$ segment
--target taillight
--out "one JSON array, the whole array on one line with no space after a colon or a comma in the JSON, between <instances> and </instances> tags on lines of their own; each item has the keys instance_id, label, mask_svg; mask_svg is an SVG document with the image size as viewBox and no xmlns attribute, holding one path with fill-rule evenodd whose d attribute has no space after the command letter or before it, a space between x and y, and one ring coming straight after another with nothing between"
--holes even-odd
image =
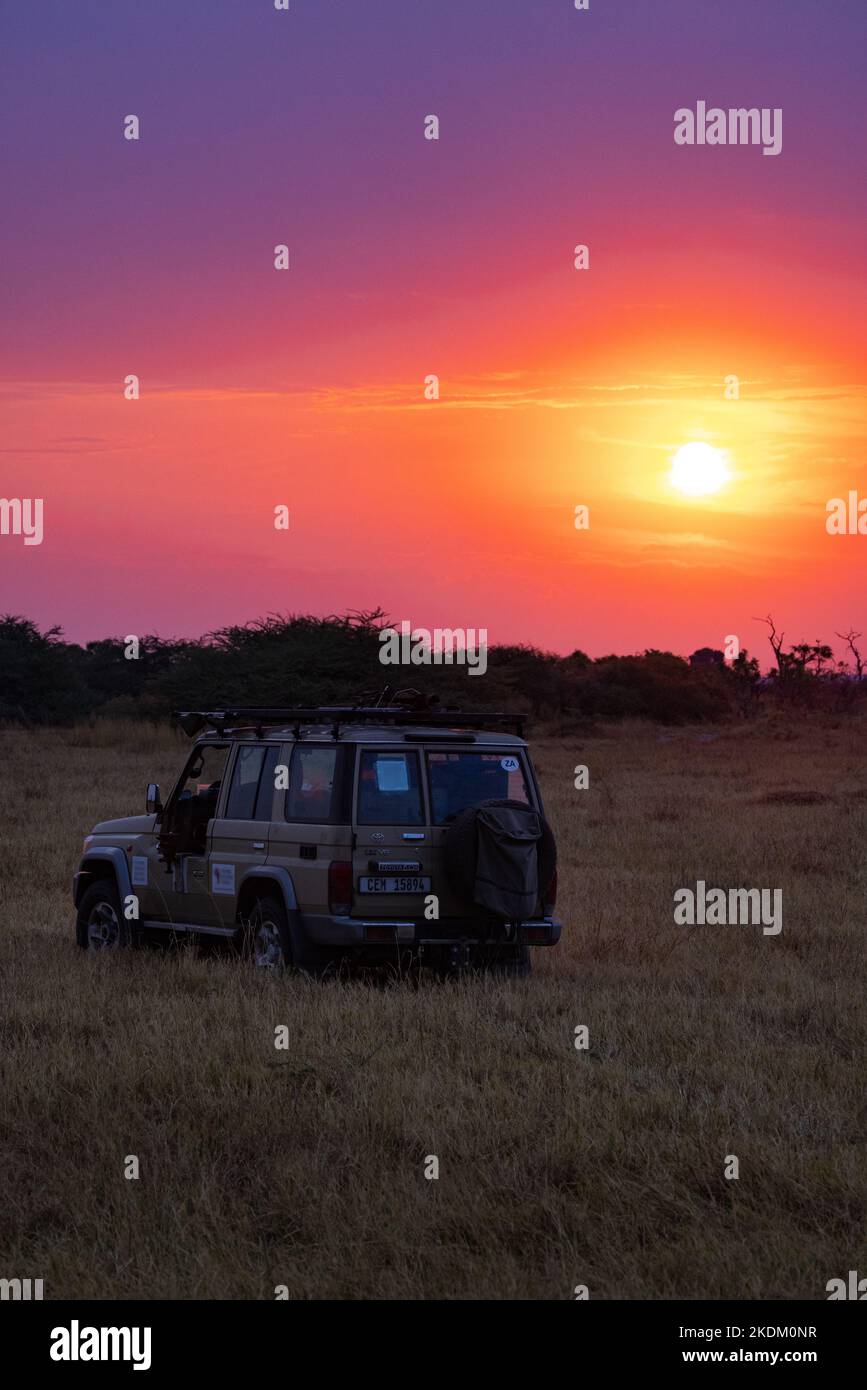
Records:
<instances>
[{"instance_id":1,"label":"taillight","mask_svg":"<svg viewBox=\"0 0 867 1390\"><path fill-rule=\"evenodd\" d=\"M520 936L522 942L528 945L548 945L551 939L552 928L548 925L533 927L521 927Z\"/></svg>"},{"instance_id":2,"label":"taillight","mask_svg":"<svg viewBox=\"0 0 867 1390\"><path fill-rule=\"evenodd\" d=\"M557 874L556 869L544 896L544 909L546 914L551 914L554 910L556 905L558 884Z\"/></svg>"},{"instance_id":3,"label":"taillight","mask_svg":"<svg viewBox=\"0 0 867 1390\"><path fill-rule=\"evenodd\" d=\"M352 864L348 861L334 861L329 864L328 886L330 911L336 915L344 915L349 913L351 908L352 888Z\"/></svg>"}]
</instances>

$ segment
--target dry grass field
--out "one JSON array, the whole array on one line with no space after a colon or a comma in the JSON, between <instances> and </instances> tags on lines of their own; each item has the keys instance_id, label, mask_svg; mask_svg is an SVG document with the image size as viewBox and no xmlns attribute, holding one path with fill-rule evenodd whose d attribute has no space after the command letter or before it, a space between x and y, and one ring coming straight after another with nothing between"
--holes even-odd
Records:
<instances>
[{"instance_id":1,"label":"dry grass field","mask_svg":"<svg viewBox=\"0 0 867 1390\"><path fill-rule=\"evenodd\" d=\"M83 835L95 820L141 809L147 780L171 784L187 745L169 733L132 725L0 734L2 873L0 884L0 1276L45 1278L47 1298L270 1299L279 1284L295 1299L568 1299L579 1282L596 1298L824 1298L827 1279L867 1268L867 1132L865 979L867 790L863 723L702 731L623 726L533 745L560 850L561 947L537 954L533 979L506 983L469 978L455 984L261 978L237 959L155 949L91 959L74 947L70 881ZM775 938L754 927L675 927L672 893L703 878L710 885L782 888L784 927ZM292 1049L275 1052L274 1025L288 1025ZM590 790L573 789L575 764L590 766ZM439 1156L440 1179L424 1180L424 1157ZM140 1180L124 1179L124 1157L139 1156ZM590 1050L574 1049L574 1028L589 1026ZM739 1156L739 1180L723 1178L727 1154Z\"/></svg>"}]
</instances>

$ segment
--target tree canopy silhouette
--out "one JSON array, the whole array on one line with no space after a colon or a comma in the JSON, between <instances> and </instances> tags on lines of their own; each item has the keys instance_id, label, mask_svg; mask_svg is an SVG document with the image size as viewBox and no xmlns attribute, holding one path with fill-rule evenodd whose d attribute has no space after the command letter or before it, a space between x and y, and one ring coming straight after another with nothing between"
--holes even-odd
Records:
<instances>
[{"instance_id":1,"label":"tree canopy silhouette","mask_svg":"<svg viewBox=\"0 0 867 1390\"><path fill-rule=\"evenodd\" d=\"M196 706L367 703L396 698L400 690L415 689L465 709L502 707L561 722L642 717L669 724L740 717L760 699L785 694L788 700L848 703L863 690L860 659L853 675L821 641L795 644L787 651L769 618L775 661L773 676L762 678L757 660L744 651L731 663L703 660L703 647L688 661L672 653L650 649L641 654L591 657L578 648L564 658L528 644L490 646L485 675L470 675L467 666L456 663L390 666L382 664L380 632L391 625L382 609L325 616L275 614L214 630L196 639L166 639L153 634L140 637L132 654L128 638L108 637L80 645L66 642L58 626L42 631L30 618L9 614L0 618L0 722L20 724L66 723L95 716L129 716L163 719L172 708Z\"/></svg>"}]
</instances>

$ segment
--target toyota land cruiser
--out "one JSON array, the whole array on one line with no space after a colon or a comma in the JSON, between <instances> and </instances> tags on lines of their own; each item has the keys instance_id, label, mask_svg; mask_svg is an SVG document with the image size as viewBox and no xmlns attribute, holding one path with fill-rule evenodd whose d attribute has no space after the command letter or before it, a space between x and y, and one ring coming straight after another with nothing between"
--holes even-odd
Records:
<instances>
[{"instance_id":1,"label":"toyota land cruiser","mask_svg":"<svg viewBox=\"0 0 867 1390\"><path fill-rule=\"evenodd\" d=\"M529 973L529 948L557 943L555 846L518 716L423 710L394 704L386 708L234 709L180 712L179 725L197 741L166 802L155 783L147 788L146 814L101 822L88 834L74 882L77 943L90 951L133 945L143 933L162 932L226 938L260 968L290 966L317 975L345 960L377 964L414 961L446 973L468 966L519 975ZM515 735L500 731L507 723L518 726Z\"/></svg>"}]
</instances>

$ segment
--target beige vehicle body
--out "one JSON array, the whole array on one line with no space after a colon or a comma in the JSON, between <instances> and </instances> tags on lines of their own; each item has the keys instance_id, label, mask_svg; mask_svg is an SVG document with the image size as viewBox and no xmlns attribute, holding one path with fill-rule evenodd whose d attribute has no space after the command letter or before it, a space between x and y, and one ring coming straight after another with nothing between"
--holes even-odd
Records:
<instances>
[{"instance_id":1,"label":"beige vehicle body","mask_svg":"<svg viewBox=\"0 0 867 1390\"><path fill-rule=\"evenodd\" d=\"M443 851L450 824L469 801L481 802L486 794L513 799L543 813L538 787L525 739L496 731L387 722L323 722L280 727L219 727L199 737L165 805L156 786L147 788L148 814L101 822L87 835L73 890L76 908L89 907L96 884L112 882L122 915L117 934L130 938L146 931L224 937L243 949L248 926L262 916L261 903L270 903L272 933L281 949L251 951L258 963L318 968L343 957L375 963L394 960L408 952L443 966L460 967L491 949L525 959L528 945L554 945L561 931L551 912L554 884L541 885L536 910L524 921L504 922L469 906L446 874ZM114 944L79 918L78 937L82 946Z\"/></svg>"}]
</instances>

